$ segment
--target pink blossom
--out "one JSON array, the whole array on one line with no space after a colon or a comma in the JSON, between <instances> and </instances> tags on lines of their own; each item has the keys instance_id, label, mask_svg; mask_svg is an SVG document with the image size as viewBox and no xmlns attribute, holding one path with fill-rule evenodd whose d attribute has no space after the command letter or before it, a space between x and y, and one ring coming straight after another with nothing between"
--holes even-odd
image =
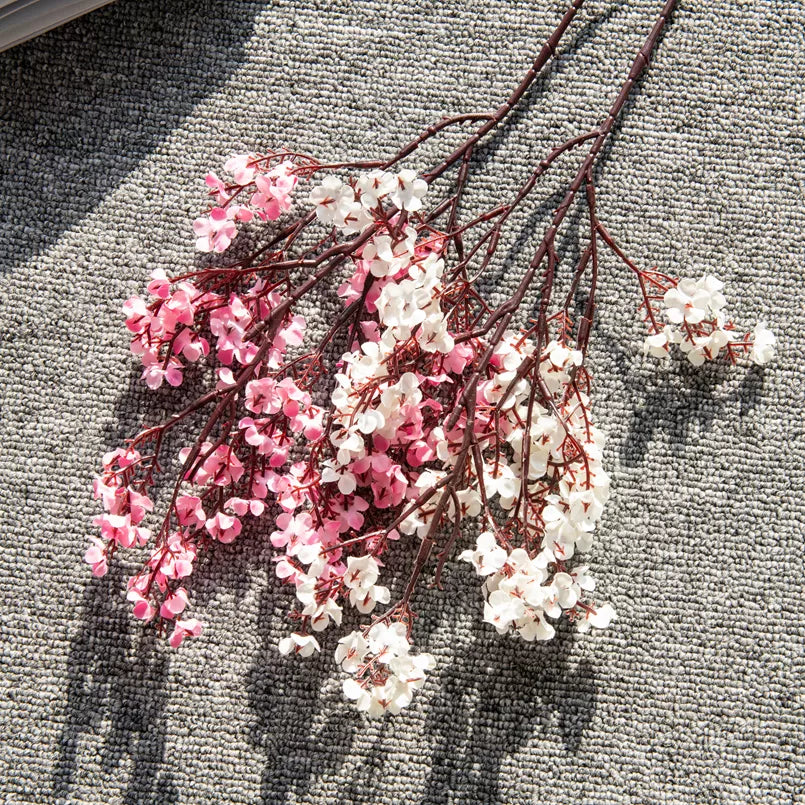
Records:
<instances>
[{"instance_id":1,"label":"pink blossom","mask_svg":"<svg viewBox=\"0 0 805 805\"><path fill-rule=\"evenodd\" d=\"M148 529L132 525L130 515L124 515L103 514L94 518L93 523L101 528L102 537L116 543L125 548L129 548L136 544L141 546L147 543L150 538L150 533Z\"/></svg>"},{"instance_id":2,"label":"pink blossom","mask_svg":"<svg viewBox=\"0 0 805 805\"><path fill-rule=\"evenodd\" d=\"M177 517L180 525L191 528L198 528L203 526L207 520L201 504L201 500L198 496L183 495L178 497L175 504Z\"/></svg>"},{"instance_id":3,"label":"pink blossom","mask_svg":"<svg viewBox=\"0 0 805 805\"><path fill-rule=\"evenodd\" d=\"M134 605L133 610L134 617L141 620L148 621L152 620L156 613L156 609L146 597L138 590L134 586L127 592L127 600L131 601Z\"/></svg>"},{"instance_id":4,"label":"pink blossom","mask_svg":"<svg viewBox=\"0 0 805 805\"><path fill-rule=\"evenodd\" d=\"M159 568L157 578L160 588L164 589L166 579L178 579L191 575L197 554L195 544L180 531L170 533L166 547L163 551L158 550L153 553L148 563L153 569Z\"/></svg>"},{"instance_id":5,"label":"pink blossom","mask_svg":"<svg viewBox=\"0 0 805 805\"><path fill-rule=\"evenodd\" d=\"M197 362L201 357L209 355L209 344L207 340L201 337L189 328L184 328L175 338L173 344L174 353L183 355L185 359L192 363Z\"/></svg>"},{"instance_id":6,"label":"pink blossom","mask_svg":"<svg viewBox=\"0 0 805 805\"><path fill-rule=\"evenodd\" d=\"M168 296L159 308L156 316L163 322L166 333L173 333L179 323L188 326L193 324L196 308L193 300L198 291L192 284L185 282L180 285L178 289Z\"/></svg>"},{"instance_id":7,"label":"pink blossom","mask_svg":"<svg viewBox=\"0 0 805 805\"><path fill-rule=\"evenodd\" d=\"M237 384L232 370L228 367L223 367L216 370L216 375L218 379L215 387L217 391L223 391Z\"/></svg>"},{"instance_id":8,"label":"pink blossom","mask_svg":"<svg viewBox=\"0 0 805 805\"><path fill-rule=\"evenodd\" d=\"M226 184L213 172L209 172L205 177L205 182L207 186L211 188L211 192L215 197L219 205L225 203L229 200L226 191Z\"/></svg>"},{"instance_id":9,"label":"pink blossom","mask_svg":"<svg viewBox=\"0 0 805 805\"><path fill-rule=\"evenodd\" d=\"M467 366L471 363L474 358L474 351L471 345L466 342L462 342L455 345L451 351L442 357L442 364L446 371L450 372L457 375L461 375Z\"/></svg>"},{"instance_id":10,"label":"pink blossom","mask_svg":"<svg viewBox=\"0 0 805 805\"><path fill-rule=\"evenodd\" d=\"M362 321L360 324L361 329L366 340L375 343L379 342L381 336L377 322L369 321Z\"/></svg>"},{"instance_id":11,"label":"pink blossom","mask_svg":"<svg viewBox=\"0 0 805 805\"><path fill-rule=\"evenodd\" d=\"M238 185L244 186L249 184L254 180L257 169L256 164L256 159L249 154L232 156L224 165L225 170L233 174L235 181Z\"/></svg>"},{"instance_id":12,"label":"pink blossom","mask_svg":"<svg viewBox=\"0 0 805 805\"><path fill-rule=\"evenodd\" d=\"M183 587L179 587L170 594L166 596L160 608L160 617L167 619L171 619L182 613L187 606L189 602L187 591Z\"/></svg>"},{"instance_id":13,"label":"pink blossom","mask_svg":"<svg viewBox=\"0 0 805 805\"><path fill-rule=\"evenodd\" d=\"M250 513L254 516L261 516L265 509L265 503L259 499L246 499L234 497L226 501L224 506L225 510L230 511L239 516L243 516Z\"/></svg>"},{"instance_id":14,"label":"pink blossom","mask_svg":"<svg viewBox=\"0 0 805 805\"><path fill-rule=\"evenodd\" d=\"M301 543L309 543L315 540L316 535L310 514L305 512L293 517L290 513L283 513L278 516L276 522L278 530L272 533L270 540L275 547L286 547Z\"/></svg>"},{"instance_id":15,"label":"pink blossom","mask_svg":"<svg viewBox=\"0 0 805 805\"><path fill-rule=\"evenodd\" d=\"M242 527L240 520L236 517L219 511L215 516L206 521L206 528L213 538L217 539L219 542L227 544L233 542L237 536L241 533Z\"/></svg>"},{"instance_id":16,"label":"pink blossom","mask_svg":"<svg viewBox=\"0 0 805 805\"><path fill-rule=\"evenodd\" d=\"M356 261L354 272L345 283L339 286L337 290L338 295L343 299L345 304L348 305L362 297L363 293L364 287L369 270L366 261Z\"/></svg>"},{"instance_id":17,"label":"pink blossom","mask_svg":"<svg viewBox=\"0 0 805 805\"><path fill-rule=\"evenodd\" d=\"M237 482L243 474L244 469L241 461L229 446L222 444L217 447L203 462L200 468L196 471L192 480L196 483L202 485L210 483L220 486L227 486ZM186 463L193 449L186 447L180 450L179 455L182 463ZM208 441L201 446L200 456L206 455L210 450L212 446ZM192 468L188 468L186 476L188 480Z\"/></svg>"},{"instance_id":18,"label":"pink blossom","mask_svg":"<svg viewBox=\"0 0 805 805\"><path fill-rule=\"evenodd\" d=\"M102 479L96 478L93 484L94 493L96 498L101 498L104 507L109 513L117 515L129 514L133 525L137 525L144 519L146 512L153 511L153 502L145 495L140 494L129 487L105 484Z\"/></svg>"},{"instance_id":19,"label":"pink blossom","mask_svg":"<svg viewBox=\"0 0 805 805\"><path fill-rule=\"evenodd\" d=\"M311 398L308 393L298 388L292 378L286 377L276 385L276 390L282 402L282 410L285 415L289 417L295 417L300 411L311 404Z\"/></svg>"},{"instance_id":20,"label":"pink blossom","mask_svg":"<svg viewBox=\"0 0 805 805\"><path fill-rule=\"evenodd\" d=\"M186 637L196 637L200 636L203 626L201 622L192 618L184 620L176 620L174 630L169 639L170 646L177 649Z\"/></svg>"},{"instance_id":21,"label":"pink blossom","mask_svg":"<svg viewBox=\"0 0 805 805\"><path fill-rule=\"evenodd\" d=\"M295 584L300 583L304 576L302 572L289 561L287 557L283 556L277 556L272 559L276 562L275 571L278 578L282 579Z\"/></svg>"},{"instance_id":22,"label":"pink blossom","mask_svg":"<svg viewBox=\"0 0 805 805\"><path fill-rule=\"evenodd\" d=\"M309 480L304 480L308 470L307 462L297 462L291 465L287 473L281 476L273 472L266 473L266 477L268 489L274 493L277 503L288 512L293 511L309 499Z\"/></svg>"},{"instance_id":23,"label":"pink blossom","mask_svg":"<svg viewBox=\"0 0 805 805\"><path fill-rule=\"evenodd\" d=\"M146 352L143 357L144 368L142 377L150 388L155 390L161 386L165 379L169 385L176 387L181 385L183 377L182 371L183 366L179 360L172 356L166 362L157 356Z\"/></svg>"},{"instance_id":24,"label":"pink blossom","mask_svg":"<svg viewBox=\"0 0 805 805\"><path fill-rule=\"evenodd\" d=\"M232 208L226 209L219 207L214 207L207 216L201 216L194 221L193 228L197 237L196 244L197 250L204 252L214 252L221 253L228 248L237 233L237 229L234 222L235 212Z\"/></svg>"},{"instance_id":25,"label":"pink blossom","mask_svg":"<svg viewBox=\"0 0 805 805\"><path fill-rule=\"evenodd\" d=\"M291 173L292 163L285 161L264 175L257 175L254 180L258 191L252 196L250 203L260 217L264 220L276 220L282 212L286 211L291 207L290 195L297 182L297 177Z\"/></svg>"},{"instance_id":26,"label":"pink blossom","mask_svg":"<svg viewBox=\"0 0 805 805\"><path fill-rule=\"evenodd\" d=\"M282 399L278 391L276 380L267 377L257 380L253 380L246 384L246 397L245 404L248 409L259 414L274 414L279 412L282 406Z\"/></svg>"},{"instance_id":27,"label":"pink blossom","mask_svg":"<svg viewBox=\"0 0 805 805\"><path fill-rule=\"evenodd\" d=\"M345 531L349 529L358 530L362 528L365 519L363 513L369 509L369 503L362 497L358 495L352 495L343 502L335 506L338 513L341 530Z\"/></svg>"},{"instance_id":28,"label":"pink blossom","mask_svg":"<svg viewBox=\"0 0 805 805\"><path fill-rule=\"evenodd\" d=\"M137 463L142 459L141 455L136 449L130 448L118 448L113 451L108 452L103 456L102 461L103 468L108 471L114 470L115 462L119 468L124 469Z\"/></svg>"},{"instance_id":29,"label":"pink blossom","mask_svg":"<svg viewBox=\"0 0 805 805\"><path fill-rule=\"evenodd\" d=\"M217 355L219 360L228 365L235 359L244 364L250 363L257 349L253 343L244 339L246 332L253 324L253 316L241 298L232 293L228 305L219 308L210 313L209 320L210 331L217 337Z\"/></svg>"},{"instance_id":30,"label":"pink blossom","mask_svg":"<svg viewBox=\"0 0 805 805\"><path fill-rule=\"evenodd\" d=\"M131 332L139 334L149 327L152 319L152 315L143 299L138 296L133 296L124 303L122 310L126 317L126 326Z\"/></svg>"},{"instance_id":31,"label":"pink blossom","mask_svg":"<svg viewBox=\"0 0 805 805\"><path fill-rule=\"evenodd\" d=\"M91 565L93 575L97 577L102 577L108 572L108 562L104 544L98 537L89 537L93 544L87 550L84 556L84 561Z\"/></svg>"},{"instance_id":32,"label":"pink blossom","mask_svg":"<svg viewBox=\"0 0 805 805\"><path fill-rule=\"evenodd\" d=\"M323 422L324 410L316 406L311 405L304 410L300 411L297 416L292 418L290 424L293 431L298 433L302 432L306 439L311 442L318 441L322 436L324 431Z\"/></svg>"},{"instance_id":33,"label":"pink blossom","mask_svg":"<svg viewBox=\"0 0 805 805\"><path fill-rule=\"evenodd\" d=\"M155 269L151 274L151 280L147 287L148 292L154 296L161 299L166 299L170 293L170 281L163 269Z\"/></svg>"},{"instance_id":34,"label":"pink blossom","mask_svg":"<svg viewBox=\"0 0 805 805\"><path fill-rule=\"evenodd\" d=\"M279 332L274 343L281 349L287 346L298 346L303 343L306 321L304 317L300 315L294 315Z\"/></svg>"}]
</instances>

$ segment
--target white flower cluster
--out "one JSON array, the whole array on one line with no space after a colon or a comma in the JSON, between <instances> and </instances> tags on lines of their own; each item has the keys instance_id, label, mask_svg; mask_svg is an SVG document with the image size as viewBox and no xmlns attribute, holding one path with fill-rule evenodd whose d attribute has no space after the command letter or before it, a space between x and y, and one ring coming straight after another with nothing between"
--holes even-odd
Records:
<instances>
[{"instance_id":1,"label":"white flower cluster","mask_svg":"<svg viewBox=\"0 0 805 805\"><path fill-rule=\"evenodd\" d=\"M349 596L350 603L362 614L367 614L373 611L377 603L387 604L390 600L390 592L387 587L376 584L379 574L379 567L377 562L370 554L362 557L348 557L347 562L347 569L343 577L345 586L350 589Z\"/></svg>"},{"instance_id":2,"label":"white flower cluster","mask_svg":"<svg viewBox=\"0 0 805 805\"><path fill-rule=\"evenodd\" d=\"M488 499L495 497L503 510L524 512L526 505L539 507L542 526L542 548L534 558L521 548L508 552L489 531L480 535L475 551L465 551L459 558L472 563L479 575L489 577L484 585L485 619L503 633L513 631L526 640L549 640L555 632L545 617L558 617L563 610L572 610L582 626L607 624L615 612L608 604L596 609L578 605L583 591L590 592L594 585L585 568L551 574L550 569L591 548L593 531L609 495L610 480L602 465L603 433L593 425L588 396L580 391L565 399L573 368L581 364L581 354L553 340L540 355L540 377L556 401L556 413L536 403L532 405L530 426L526 432L531 384L527 377L518 378L518 370L525 359L534 359L534 344L517 334L508 332L494 353L498 371L482 389L484 401L499 408L498 433L510 450L487 450L484 456L484 486ZM520 498L524 471L527 476L528 502Z\"/></svg>"},{"instance_id":3,"label":"white flower cluster","mask_svg":"<svg viewBox=\"0 0 805 805\"><path fill-rule=\"evenodd\" d=\"M279 641L278 647L281 654L287 655L293 652L302 657L309 657L315 652L320 651L320 646L315 637L294 632L290 635L283 638Z\"/></svg>"},{"instance_id":4,"label":"white flower cluster","mask_svg":"<svg viewBox=\"0 0 805 805\"><path fill-rule=\"evenodd\" d=\"M424 686L427 671L433 668L435 663L433 656L424 652L414 656L410 653L411 645L408 639L406 626L398 621L390 625L380 621L367 630L366 635L359 631L354 631L340 640L335 653L335 660L350 677L343 682L343 692L348 699L355 701L357 709L371 717L379 717L388 712L395 714L411 702L414 691Z\"/></svg>"},{"instance_id":5,"label":"white flower cluster","mask_svg":"<svg viewBox=\"0 0 805 805\"><path fill-rule=\"evenodd\" d=\"M507 334L495 352L500 364L500 371L483 389L485 401L499 405L500 412L498 422L500 436L511 449L510 458L498 451L487 451L484 464L484 485L489 499L498 494L498 505L509 511L514 510L520 496L526 447L528 455L526 472L529 498L541 497L545 536L543 550L546 562L571 559L576 550L587 551L591 545L593 531L609 495L610 478L601 465L605 436L593 423L589 399L582 391L563 401L564 392L570 382L570 371L581 363L581 354L553 340L541 354L540 375L549 392L558 400L556 413L534 402L528 432L524 426L528 419L530 383L526 378L517 379L517 369L525 357L533 357L534 345L515 334ZM513 388L505 399L501 399L513 382Z\"/></svg>"},{"instance_id":6,"label":"white flower cluster","mask_svg":"<svg viewBox=\"0 0 805 805\"><path fill-rule=\"evenodd\" d=\"M546 555L549 561L572 558L575 550L589 551L592 532L609 494L610 479L601 466L601 452L604 441L604 434L592 424L587 396L581 393L558 411L563 419L537 403L532 404L529 434L525 431L531 387L527 379L517 377L519 367L534 354L534 343L508 331L493 352L497 370L493 377L479 386L479 404L487 409L498 406L496 441L485 451L483 470L484 489L489 500L496 498L502 508L509 511L515 508L520 495L525 443L528 447L528 491L532 496L552 485L558 489L558 494L546 495L543 516L546 521ZM570 381L569 372L581 363L581 353L552 341L543 352L540 368L542 379L549 392L559 397ZM458 518L478 516L482 508L482 497L477 480L456 494L461 508ZM400 531L425 536L436 504L432 502L423 506L400 524ZM429 469L415 482L421 493L436 485L446 475L446 469ZM583 453L575 463L567 463L565 451L569 433ZM450 468L452 458L445 443L437 453L445 468ZM451 500L446 514L455 521L454 505ZM509 449L499 450L500 442Z\"/></svg>"},{"instance_id":7,"label":"white flower cluster","mask_svg":"<svg viewBox=\"0 0 805 805\"><path fill-rule=\"evenodd\" d=\"M681 279L678 284L665 292L663 299L663 311L670 324L665 325L662 330L647 337L643 349L644 353L661 358L668 357L671 344L677 344L693 365L700 366L708 359L715 359L723 348L739 339L739 335L727 323L725 312L726 299L722 293L723 283L711 275L704 275L699 280ZM775 337L762 321L754 329L751 341L750 360L761 365L770 362L774 356Z\"/></svg>"},{"instance_id":8,"label":"white flower cluster","mask_svg":"<svg viewBox=\"0 0 805 805\"><path fill-rule=\"evenodd\" d=\"M411 372L404 373L396 383L389 382L387 360L401 343L413 338L424 352L449 354L455 346L440 301L444 263L434 252L416 255L416 231L407 226L398 241L392 241L389 235L375 235L364 248L362 258L369 266L369 271L382 286L376 302L380 328L378 341L364 341L360 348L342 355L343 370L335 375L336 387L331 395L334 411L331 440L337 451L334 465L327 468L327 480L338 480L340 490L346 495L354 489L354 481L346 466L366 456L364 436L372 434L392 444L407 420L405 407L419 404L422 399L419 377ZM370 387L374 389L369 399L363 390Z\"/></svg>"},{"instance_id":9,"label":"white flower cluster","mask_svg":"<svg viewBox=\"0 0 805 805\"><path fill-rule=\"evenodd\" d=\"M533 558L521 547L508 552L499 544L491 532L485 532L478 537L475 551L465 550L458 558L472 563L479 575L488 576L482 588L485 599L484 620L494 626L500 634L513 633L527 641L548 640L554 636L556 630L545 618L558 618L565 611L574 611L581 631L586 631L592 626L605 629L616 615L609 603L599 607L576 607L585 592L592 592L595 584L586 567L580 566L569 572L556 572L551 579L547 564L547 557L544 552Z\"/></svg>"},{"instance_id":10,"label":"white flower cluster","mask_svg":"<svg viewBox=\"0 0 805 805\"><path fill-rule=\"evenodd\" d=\"M372 211L378 209L387 198L399 210L414 212L422 208L422 200L428 189L427 183L418 177L413 170L405 169L395 174L377 169L360 175L354 185L342 182L339 178L333 175L326 176L319 185L313 188L309 196L309 201L314 204L317 217L324 224L336 227L346 234L359 233L374 222Z\"/></svg>"}]
</instances>

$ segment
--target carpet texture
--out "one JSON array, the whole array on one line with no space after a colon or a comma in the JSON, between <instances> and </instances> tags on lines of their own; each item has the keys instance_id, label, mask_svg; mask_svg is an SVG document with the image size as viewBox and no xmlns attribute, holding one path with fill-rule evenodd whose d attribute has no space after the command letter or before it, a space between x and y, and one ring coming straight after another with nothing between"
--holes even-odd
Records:
<instances>
[{"instance_id":1,"label":"carpet texture","mask_svg":"<svg viewBox=\"0 0 805 805\"><path fill-rule=\"evenodd\" d=\"M725 281L732 317L749 327L764 318L780 338L779 358L769 368L661 366L642 357L636 289L622 266L604 258L600 306L590 353L597 418L610 437L606 456L615 488L590 557L602 599L612 600L620 616L610 629L583 637L563 629L553 643L535 646L500 638L484 623L475 575L452 561L443 591L422 590L416 641L437 656L438 668L408 713L369 724L343 703L329 645L319 660L289 663L275 651L291 598L275 581L265 539L254 534L220 550L194 581L193 610L208 626L203 637L173 652L132 621L123 593L125 566L92 580L82 559L96 506L89 485L102 453L174 405L173 395L142 393L118 311L154 267L177 273L198 262L189 225L203 204L203 175L235 152L282 144L328 159L386 155L441 115L492 108L513 88L564 9L558 0L251 2L244 0L122 0L0 56L0 400L0 583L2 636L0 794L6 803L504 803L508 804L805 803L805 620L803 614L805 319L804 262L805 7L794 0L682 0L600 164L598 193L601 218L639 264L683 275L708 269ZM600 121L662 4L658 0L588 1L559 52L509 124L480 151L465 215L510 195L548 148ZM574 154L548 179L535 204L514 220L487 290L499 298L521 273L578 158ZM560 243L566 271L584 224L576 209ZM410 160L423 170L458 139L456 133ZM332 300L307 309L315 327L324 327Z\"/></svg>"}]
</instances>

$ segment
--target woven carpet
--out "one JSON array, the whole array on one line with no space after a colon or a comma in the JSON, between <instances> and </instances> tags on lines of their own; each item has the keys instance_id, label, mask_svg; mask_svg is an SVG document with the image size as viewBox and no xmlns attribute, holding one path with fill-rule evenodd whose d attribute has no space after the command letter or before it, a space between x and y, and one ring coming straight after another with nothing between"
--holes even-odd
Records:
<instances>
[{"instance_id":1,"label":"woven carpet","mask_svg":"<svg viewBox=\"0 0 805 805\"><path fill-rule=\"evenodd\" d=\"M275 580L264 533L218 549L193 582L192 611L207 624L205 635L173 652L132 620L124 594L126 563L94 580L82 560L96 506L89 487L103 452L175 405L174 394L144 392L128 350L119 307L156 267L175 273L199 263L189 225L204 205L203 175L234 153L281 145L333 160L389 154L441 115L495 108L520 79L564 9L559 0L249 2L245 0L122 0L0 56L0 455L1 617L0 796L5 803L501 803L512 804L805 803L805 619L803 615L805 320L805 159L805 7L794 0L682 0L601 161L597 180L600 216L638 264L685 276L710 271L724 280L732 317L749 328L763 318L780 337L779 357L767 368L661 365L642 357L637 289L625 268L603 257L600 304L589 356L596 414L605 432L614 492L590 555L601 599L613 601L620 618L607 630L583 636L563 628L553 642L536 646L501 638L485 623L476 578L464 563L449 563L443 590L421 589L415 640L439 665L409 710L396 718L367 722L343 702L330 642L319 659L289 662L276 651L292 598ZM661 5L658 0L588 0L551 64L507 125L478 152L465 215L508 198L550 147L602 120ZM517 280L579 158L567 156L511 230L485 289L498 298ZM584 232L584 217L575 209L559 242L565 276ZM455 133L410 158L422 170L458 141ZM322 298L306 309L314 327L324 327L334 303Z\"/></svg>"}]
</instances>

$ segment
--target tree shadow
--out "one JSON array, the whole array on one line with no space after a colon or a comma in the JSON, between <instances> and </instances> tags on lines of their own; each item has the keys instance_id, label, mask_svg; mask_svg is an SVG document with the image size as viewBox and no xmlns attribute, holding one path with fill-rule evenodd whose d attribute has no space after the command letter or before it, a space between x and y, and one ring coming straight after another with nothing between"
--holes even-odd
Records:
<instances>
[{"instance_id":1,"label":"tree shadow","mask_svg":"<svg viewBox=\"0 0 805 805\"><path fill-rule=\"evenodd\" d=\"M755 409L763 396L764 372L758 365L747 368L741 383L731 391L717 395L716 390L731 374L731 365L727 362L707 362L701 367L694 367L684 359L676 372L652 373L641 372L633 373L626 384L633 400L631 407L632 413L626 436L620 447L620 461L627 467L637 467L643 464L656 431L668 434L672 448L683 448L689 441L694 430L708 430L729 402L737 400L739 404L739 417L743 420Z\"/></svg>"},{"instance_id":2,"label":"tree shadow","mask_svg":"<svg viewBox=\"0 0 805 805\"><path fill-rule=\"evenodd\" d=\"M58 759L52 781L52 795L54 802L73 802L73 789L88 772L82 761L91 755L84 743L95 736L103 735L98 764L103 773L110 774L124 762L131 769L125 773L128 780L122 801L127 805L172 805L179 801L179 792L170 771L164 767L167 728L164 713L168 698L167 685L171 651L154 630L135 621L125 597L127 569L121 561L113 561L106 577L90 579L85 587L80 626L71 641L64 725L60 739ZM165 388L149 391L140 379L141 369L134 366L115 406L114 416L104 427L104 449L109 450L122 446L124 438L134 436L143 425L143 409L158 420L175 410L176 401L194 399L200 388L200 373L189 372L181 390ZM165 445L165 455L176 454L175 439L169 438Z\"/></svg>"},{"instance_id":3,"label":"tree shadow","mask_svg":"<svg viewBox=\"0 0 805 805\"><path fill-rule=\"evenodd\" d=\"M102 201L136 165L174 130L188 113L231 75L242 61L243 45L253 31L253 7L224 0L188 0L166 3L161 0L122 0L0 54L0 194L0 270L40 254Z\"/></svg>"},{"instance_id":4,"label":"tree shadow","mask_svg":"<svg viewBox=\"0 0 805 805\"><path fill-rule=\"evenodd\" d=\"M130 612L122 593L125 588L122 568L113 568L106 577L94 580L85 588L81 624L72 642L67 666L69 675L65 723L59 742L59 755L52 781L52 798L57 803L76 801L71 794L81 765L79 758L84 740L105 731L98 763L104 773L113 772L127 757L132 764L122 801L127 805L173 805L179 801L179 793L170 771L163 767L166 742L165 708L168 696L165 687L170 661L164 647L157 645L154 632L138 629L136 637L132 637Z\"/></svg>"},{"instance_id":5,"label":"tree shadow","mask_svg":"<svg viewBox=\"0 0 805 805\"><path fill-rule=\"evenodd\" d=\"M574 630L564 621L557 625L557 636L551 641L530 645L500 637L480 623L476 628L473 639L442 676L440 692L428 704L427 733L433 745L423 803L438 805L472 802L504 805L500 779L503 763L532 737L559 739L567 753L578 752L586 728L594 717L597 699L596 675L593 667L586 659L575 665L569 662L574 642Z\"/></svg>"},{"instance_id":6,"label":"tree shadow","mask_svg":"<svg viewBox=\"0 0 805 805\"><path fill-rule=\"evenodd\" d=\"M326 681L335 677L333 659L328 651L304 660L282 657L278 651L275 638L267 630L263 632L262 646L248 674L246 685L251 709L257 717L249 741L265 755L266 764L262 774L260 803L285 803L292 792L297 796L307 791L314 780L336 770L343 760L345 746L349 746L355 730L356 714L343 707L328 713L322 724L316 717L328 705L322 689ZM270 584L260 598L260 621L267 624L276 613L277 605L276 584Z\"/></svg>"}]
</instances>

